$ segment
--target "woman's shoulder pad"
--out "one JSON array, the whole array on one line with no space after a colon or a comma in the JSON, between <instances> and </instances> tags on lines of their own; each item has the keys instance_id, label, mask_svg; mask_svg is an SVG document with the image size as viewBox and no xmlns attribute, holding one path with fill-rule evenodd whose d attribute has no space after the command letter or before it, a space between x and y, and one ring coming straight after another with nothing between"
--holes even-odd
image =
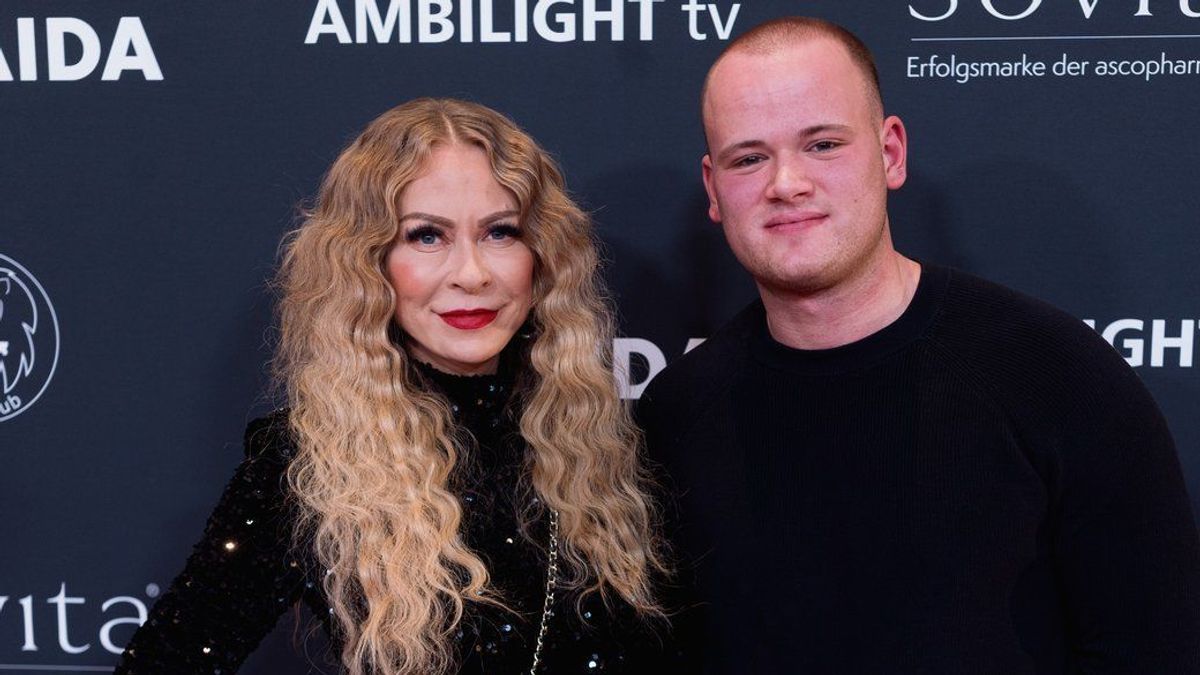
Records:
<instances>
[{"instance_id":1,"label":"woman's shoulder pad","mask_svg":"<svg viewBox=\"0 0 1200 675\"><path fill-rule=\"evenodd\" d=\"M244 448L247 458L256 459L274 459L285 462L290 461L296 449L290 431L288 408L280 408L262 417L252 420L247 426L244 437Z\"/></svg>"}]
</instances>

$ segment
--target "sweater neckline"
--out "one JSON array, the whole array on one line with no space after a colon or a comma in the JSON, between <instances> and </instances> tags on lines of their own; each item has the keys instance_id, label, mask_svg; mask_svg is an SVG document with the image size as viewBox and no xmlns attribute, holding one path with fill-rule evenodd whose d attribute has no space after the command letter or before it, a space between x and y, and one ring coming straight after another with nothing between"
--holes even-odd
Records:
<instances>
[{"instance_id":1,"label":"sweater neckline","mask_svg":"<svg viewBox=\"0 0 1200 675\"><path fill-rule=\"evenodd\" d=\"M750 352L757 361L771 367L799 374L819 375L864 370L911 344L923 335L931 324L941 306L950 277L950 271L943 267L922 263L918 286L908 306L896 320L872 334L851 343L827 349L811 350L792 348L776 341L770 334L761 300L756 303L753 327L749 341Z\"/></svg>"},{"instance_id":2,"label":"sweater neckline","mask_svg":"<svg viewBox=\"0 0 1200 675\"><path fill-rule=\"evenodd\" d=\"M415 368L433 388L445 395L452 405L456 413L461 410L486 409L495 410L501 408L511 393L514 377L511 368L506 368L503 359L499 370L496 374L458 375L444 372L431 365L414 359Z\"/></svg>"}]
</instances>

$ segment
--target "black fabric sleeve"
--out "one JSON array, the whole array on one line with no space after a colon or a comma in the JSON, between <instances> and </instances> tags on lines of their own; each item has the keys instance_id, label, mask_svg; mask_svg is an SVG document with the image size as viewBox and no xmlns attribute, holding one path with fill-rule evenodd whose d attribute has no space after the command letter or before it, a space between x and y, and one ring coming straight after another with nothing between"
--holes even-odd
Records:
<instances>
[{"instance_id":1,"label":"black fabric sleeve","mask_svg":"<svg viewBox=\"0 0 1200 675\"><path fill-rule=\"evenodd\" d=\"M1164 418L1137 376L1122 363L1113 365L1107 391L1081 396L1078 411L1065 421L1056 556L1077 672L1088 674L1113 673L1200 674L1200 543L1175 448Z\"/></svg>"},{"instance_id":2,"label":"black fabric sleeve","mask_svg":"<svg viewBox=\"0 0 1200 675\"><path fill-rule=\"evenodd\" d=\"M657 526L665 540L664 552L667 569L666 575L656 575L656 593L667 620L641 635L636 650L632 652L630 673L703 673L703 642L702 633L704 605L697 600L697 591L693 568L695 562L684 555L680 546L684 525L679 500L681 488L671 467L672 461L669 449L675 442L671 422L682 423L679 410L670 410L667 404L673 401L670 380L656 378L635 403L633 410L634 420L642 430L645 446L644 460L651 479L650 491L657 506Z\"/></svg>"},{"instance_id":3,"label":"black fabric sleeve","mask_svg":"<svg viewBox=\"0 0 1200 675\"><path fill-rule=\"evenodd\" d=\"M153 607L145 624L132 637L115 672L119 675L171 675L233 673L275 624L281 613L298 601L304 588L304 567L289 555L291 537L290 522L286 516L284 480L290 447L276 417L252 421L246 432L246 459L240 464L209 519L202 539L196 545L183 571Z\"/></svg>"}]
</instances>

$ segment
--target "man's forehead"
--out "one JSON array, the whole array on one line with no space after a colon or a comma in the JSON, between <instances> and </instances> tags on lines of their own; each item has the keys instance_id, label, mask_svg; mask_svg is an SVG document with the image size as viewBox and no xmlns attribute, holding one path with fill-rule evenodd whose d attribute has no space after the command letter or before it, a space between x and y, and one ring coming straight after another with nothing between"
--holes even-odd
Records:
<instances>
[{"instance_id":1,"label":"man's forehead","mask_svg":"<svg viewBox=\"0 0 1200 675\"><path fill-rule=\"evenodd\" d=\"M848 52L840 43L826 38L817 38L796 44L781 46L769 51L736 50L725 55L713 66L708 82L710 95L715 90L727 89L732 82L735 86L756 79L793 79L817 77L827 75L842 75L851 70L858 71Z\"/></svg>"},{"instance_id":2,"label":"man's forehead","mask_svg":"<svg viewBox=\"0 0 1200 675\"><path fill-rule=\"evenodd\" d=\"M856 70L848 57L840 58L834 50L816 49L801 45L766 54L736 52L727 55L715 65L709 80L703 103L706 121L709 113L719 110L726 113L749 106L760 106L797 97L823 99L846 80L847 75L857 77Z\"/></svg>"},{"instance_id":3,"label":"man's forehead","mask_svg":"<svg viewBox=\"0 0 1200 675\"><path fill-rule=\"evenodd\" d=\"M712 67L702 101L702 113L706 134L711 136L715 117L726 119L764 113L783 108L791 116L801 113L796 108L796 101L802 101L806 108L821 109L829 114L848 105L855 107L858 102L867 103L870 86L844 46L832 39L818 37L793 45L781 46L768 52L741 50L727 53Z\"/></svg>"}]
</instances>

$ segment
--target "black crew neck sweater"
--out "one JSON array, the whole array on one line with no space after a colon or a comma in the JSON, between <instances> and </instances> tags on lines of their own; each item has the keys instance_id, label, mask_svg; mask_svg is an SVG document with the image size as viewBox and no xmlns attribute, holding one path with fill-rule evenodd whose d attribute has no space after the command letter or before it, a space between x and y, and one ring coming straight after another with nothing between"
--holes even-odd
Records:
<instances>
[{"instance_id":1,"label":"black crew neck sweater","mask_svg":"<svg viewBox=\"0 0 1200 675\"><path fill-rule=\"evenodd\" d=\"M1149 394L1116 352L1084 324L1049 306L960 272L925 264L917 292L903 316L873 335L834 349L810 351L784 347L769 336L762 304L755 302L709 340L655 378L638 405L652 459L664 464L673 496L668 506L685 590L676 620L681 642L691 649L697 670L708 673L1200 673L1200 546L1170 433Z\"/></svg>"}]
</instances>

